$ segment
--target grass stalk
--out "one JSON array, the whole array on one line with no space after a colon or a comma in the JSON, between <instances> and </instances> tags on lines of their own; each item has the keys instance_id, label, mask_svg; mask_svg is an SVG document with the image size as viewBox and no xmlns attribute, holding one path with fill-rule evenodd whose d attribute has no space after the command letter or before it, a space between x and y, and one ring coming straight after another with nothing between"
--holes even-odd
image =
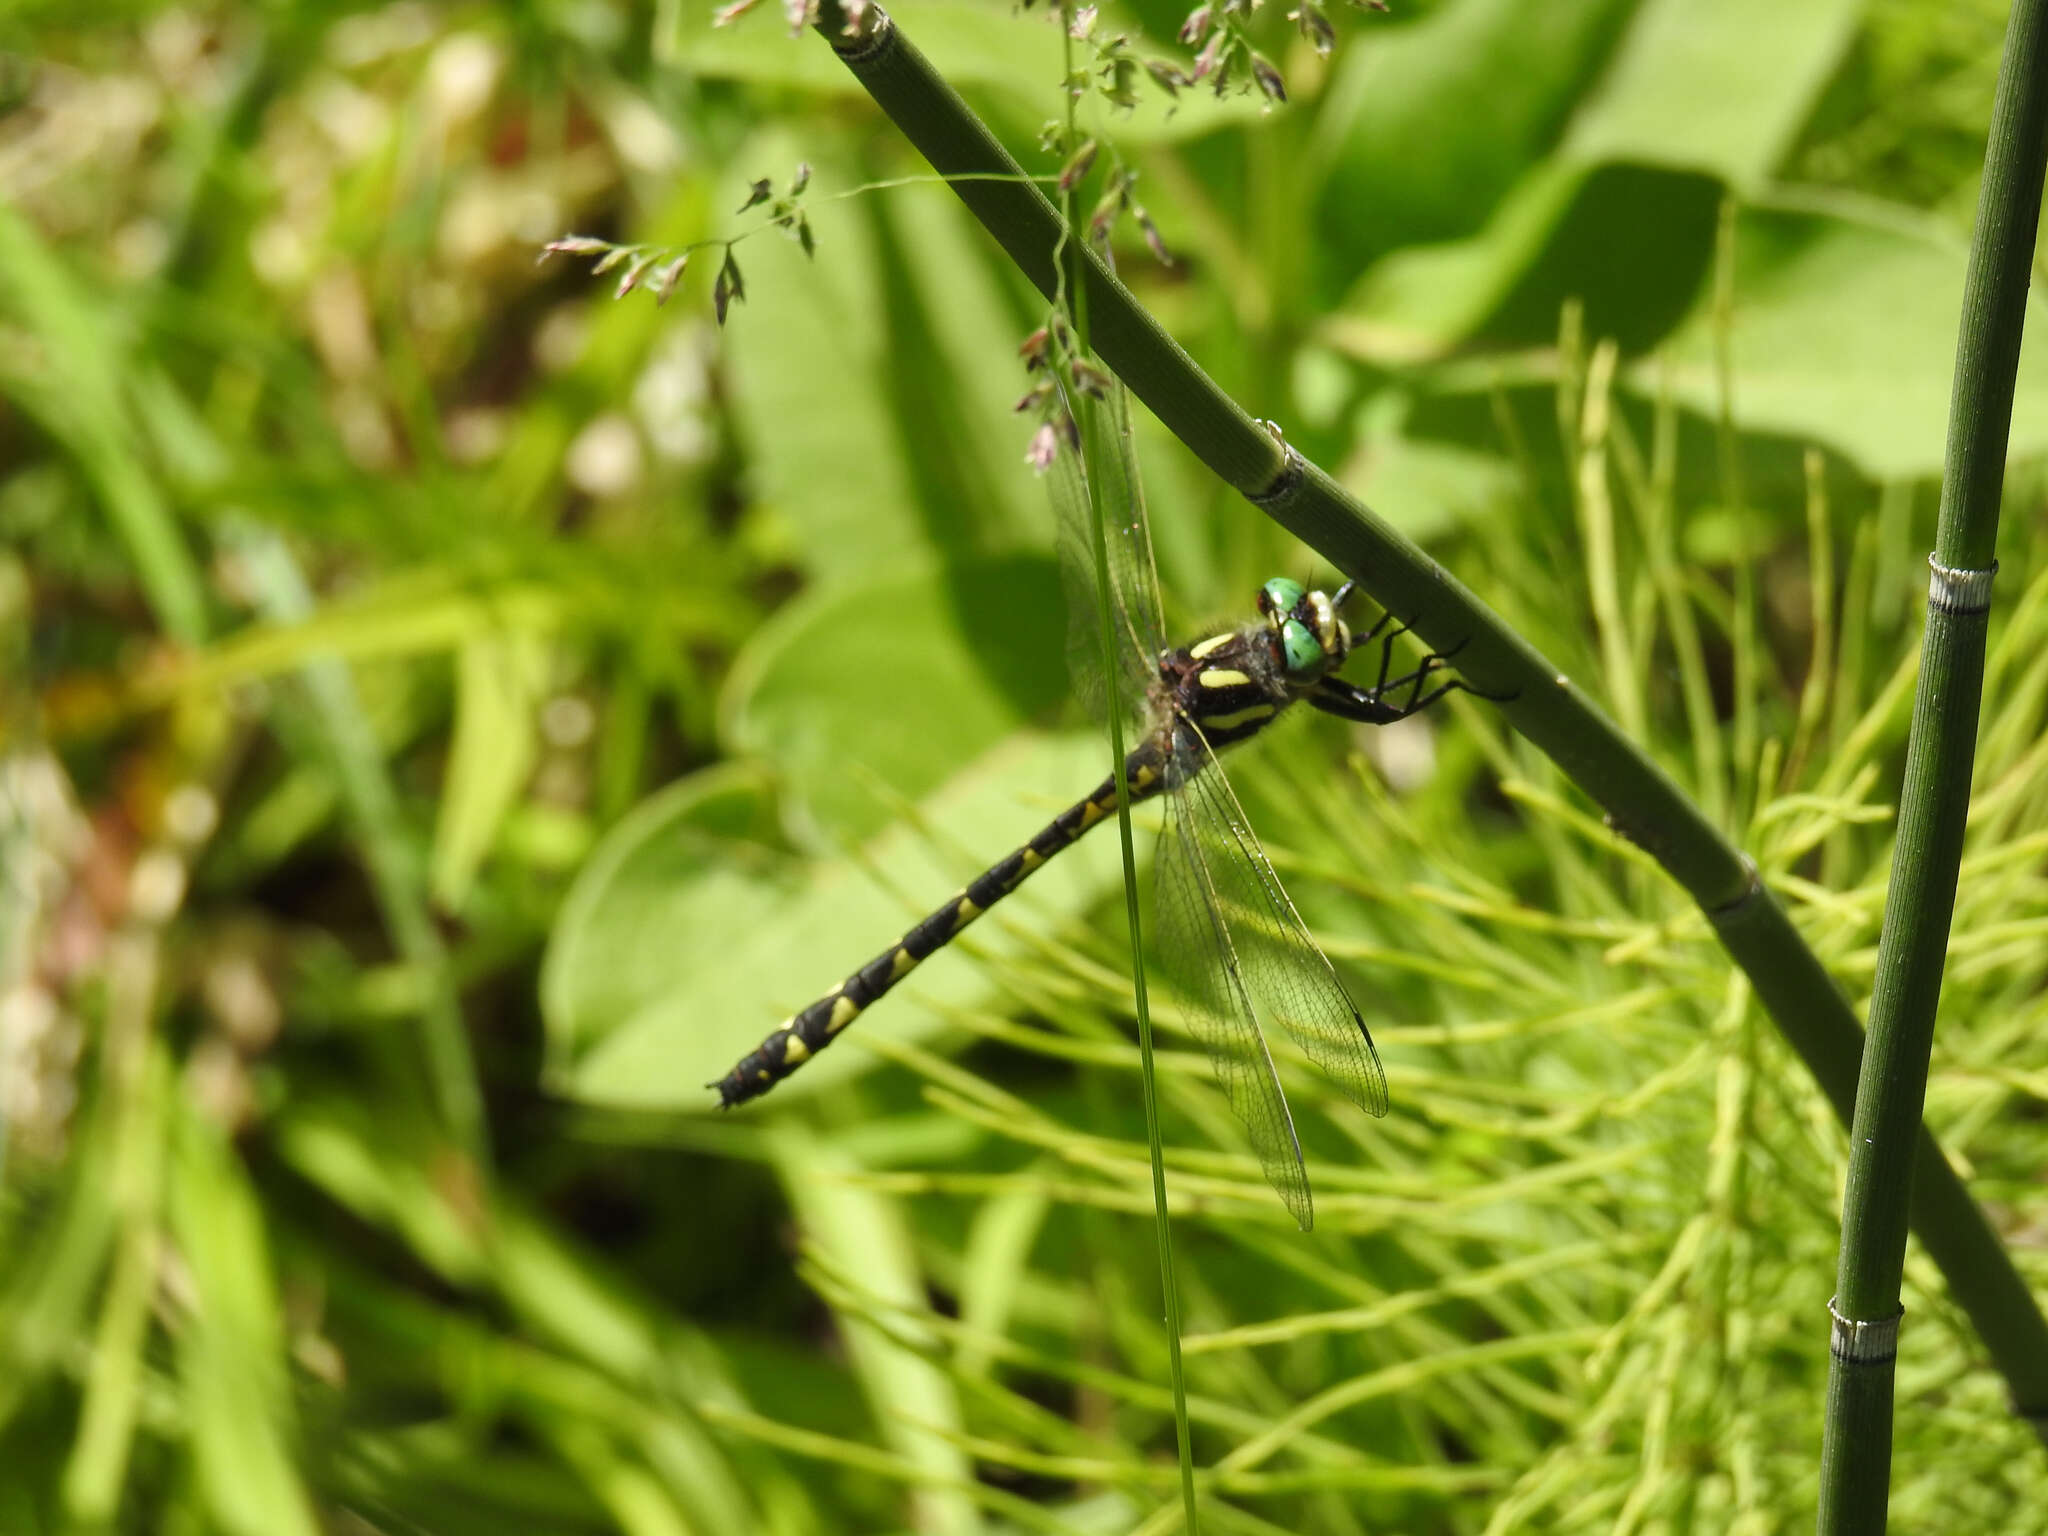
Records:
<instances>
[{"instance_id":1,"label":"grass stalk","mask_svg":"<svg viewBox=\"0 0 2048 1536\"><path fill-rule=\"evenodd\" d=\"M1108 517L1104 499L1110 485L1109 454L1126 464L1124 445L1104 442L1105 433L1123 429L1123 412L1104 413L1075 390L1071 398L1086 473L1101 657L1106 689L1106 716L1118 806L1117 819L1132 967L1133 1002L1140 1050L1142 1095L1149 1150L1155 1233L1174 1412L1182 1510L1188 1536L1199 1536L1199 1520L1194 1482L1193 1452L1182 1347L1182 1325L1164 1169L1155 1062L1126 759L1123 704L1117 696L1115 609L1108 562ZM1061 288L1066 316L1073 328L1078 357L1086 358L1090 350L1090 313L1085 275L1087 246L1076 211L1074 190L1063 192L1061 211L1068 279ZM1078 142L1074 95L1067 93L1067 128L1070 147ZM1073 72L1072 24L1063 19L1062 36L1070 78ZM1065 363L1056 344L1050 350L1050 367L1064 371ZM1126 507L1119 517L1142 515Z\"/></svg>"},{"instance_id":2,"label":"grass stalk","mask_svg":"<svg viewBox=\"0 0 2048 1536\"><path fill-rule=\"evenodd\" d=\"M1825 1535L1883 1530L1890 1470L1892 1405L1908 1213L1928 1195L1915 1187L1915 1153L1968 810L2005 458L2048 145L2048 0L2017 0L2011 14L1990 129L1977 223L1966 279L1929 604L1893 861L1855 1107L1843 1211L1821 1476L1819 1528ZM2021 1398L2018 1405L2039 1423L2039 1399Z\"/></svg>"},{"instance_id":3,"label":"grass stalk","mask_svg":"<svg viewBox=\"0 0 2048 1536\"><path fill-rule=\"evenodd\" d=\"M396 794L344 663L332 657L309 661L300 671L315 721L361 843L372 888L399 955L422 979L421 1033L426 1080L449 1138L468 1166L463 1172L482 1182L489 1174L488 1130L477 1072L450 975L448 957L425 900L424 882L407 842ZM312 595L289 552L275 535L247 526L235 534L265 615L278 623L303 622L312 610Z\"/></svg>"},{"instance_id":4,"label":"grass stalk","mask_svg":"<svg viewBox=\"0 0 2048 1536\"><path fill-rule=\"evenodd\" d=\"M1735 536L1733 567L1734 615L1730 628L1734 722L1732 754L1734 803L1739 817L1753 816L1764 800L1765 788L1757 778L1759 733L1756 708L1758 666L1756 653L1757 605L1753 558L1749 545L1750 516L1735 416L1734 381L1735 237L1738 209L1735 197L1723 197L1718 213L1714 268L1713 321L1716 416L1715 430L1722 502Z\"/></svg>"},{"instance_id":5,"label":"grass stalk","mask_svg":"<svg viewBox=\"0 0 2048 1536\"><path fill-rule=\"evenodd\" d=\"M125 548L143 594L164 633L183 646L196 647L206 640L210 626L204 577L171 505L134 446L138 435L118 367L120 352L109 344L107 321L85 288L21 213L0 203L0 315L41 341L42 366L31 366L18 342L0 362L0 376L10 403L67 446Z\"/></svg>"},{"instance_id":6,"label":"grass stalk","mask_svg":"<svg viewBox=\"0 0 2048 1536\"><path fill-rule=\"evenodd\" d=\"M1862 1038L1854 1013L1750 861L1656 764L1539 651L1419 548L1229 398L1089 251L1074 253L1095 349L1129 387L1210 469L1397 614L1438 652L1456 651L1461 671L1495 695L1508 721L1605 809L1614 828L1652 854L1699 905L1774 1021L1847 1124L1853 1109ZM851 29L837 0L822 0L818 29L870 95L937 171L956 182L953 190L1033 284L1050 299L1060 287L1061 216L990 131L885 14L871 6ZM1913 1224L2024 1411L2048 1413L2048 1322L1957 1175L1924 1129L1913 1135Z\"/></svg>"},{"instance_id":7,"label":"grass stalk","mask_svg":"<svg viewBox=\"0 0 2048 1536\"><path fill-rule=\"evenodd\" d=\"M1193 1457L1182 1351L1182 1329L1165 1180L1152 1029L1143 945L1121 709L1113 697L1107 713L1119 801L1118 823L1132 961L1133 1000L1140 1052L1142 1096L1149 1148L1155 1226L1186 1529L1193 1536L1199 1529L1193 1478ZM1115 678L1113 612L1107 561L1105 511L1102 500L1107 446L1101 440L1113 427L1101 419L1101 413L1084 407L1078 412L1088 473L1097 598L1106 676Z\"/></svg>"}]
</instances>

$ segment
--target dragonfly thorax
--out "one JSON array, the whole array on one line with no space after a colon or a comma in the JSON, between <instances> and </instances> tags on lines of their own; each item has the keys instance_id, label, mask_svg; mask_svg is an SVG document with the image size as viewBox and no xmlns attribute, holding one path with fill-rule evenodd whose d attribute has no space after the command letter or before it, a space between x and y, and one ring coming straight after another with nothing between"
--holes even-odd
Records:
<instances>
[{"instance_id":1,"label":"dragonfly thorax","mask_svg":"<svg viewBox=\"0 0 2048 1536\"><path fill-rule=\"evenodd\" d=\"M1291 704L1312 694L1321 678L1341 663L1350 648L1350 635L1330 597L1284 577L1266 582L1259 595L1260 620L1165 653L1160 657L1161 718L1193 721L1211 747L1221 747L1257 734Z\"/></svg>"}]
</instances>

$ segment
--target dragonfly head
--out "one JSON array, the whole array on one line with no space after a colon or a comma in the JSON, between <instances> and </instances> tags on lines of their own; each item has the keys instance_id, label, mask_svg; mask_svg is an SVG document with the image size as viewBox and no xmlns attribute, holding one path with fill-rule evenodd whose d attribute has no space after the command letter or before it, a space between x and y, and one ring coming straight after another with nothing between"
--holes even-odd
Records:
<instances>
[{"instance_id":1,"label":"dragonfly head","mask_svg":"<svg viewBox=\"0 0 2048 1536\"><path fill-rule=\"evenodd\" d=\"M1259 610L1274 633L1274 639L1289 678L1307 684L1341 664L1350 648L1350 634L1328 593L1311 591L1292 579L1278 576L1266 582L1259 593Z\"/></svg>"}]
</instances>

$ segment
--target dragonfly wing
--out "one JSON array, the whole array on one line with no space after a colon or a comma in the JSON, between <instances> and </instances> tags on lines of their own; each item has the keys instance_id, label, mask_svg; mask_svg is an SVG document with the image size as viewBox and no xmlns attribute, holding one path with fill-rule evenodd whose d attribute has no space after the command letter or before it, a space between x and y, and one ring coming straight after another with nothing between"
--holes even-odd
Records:
<instances>
[{"instance_id":1,"label":"dragonfly wing","mask_svg":"<svg viewBox=\"0 0 2048 1536\"><path fill-rule=\"evenodd\" d=\"M1255 1012L1244 969L1219 897L1219 878L1230 880L1217 863L1238 857L1236 850L1207 830L1205 805L1184 795L1168 795L1168 824L1160 845L1155 872L1156 940L1163 968L1179 990L1192 1027L1207 1051L1229 1103L1245 1126L1268 1179L1304 1231L1312 1225L1312 1198L1292 1117Z\"/></svg>"},{"instance_id":2,"label":"dragonfly wing","mask_svg":"<svg viewBox=\"0 0 2048 1536\"><path fill-rule=\"evenodd\" d=\"M1083 395L1060 384L1061 397L1071 417L1085 429L1096 448L1096 470L1102 481L1110 598L1115 631L1116 693L1127 718L1140 719L1158 677L1158 657L1166 649L1157 579L1125 393L1114 386L1107 401ZM1058 545L1069 618L1067 658L1082 700L1099 719L1105 706L1095 546L1087 469L1080 453L1064 440L1048 474L1059 524Z\"/></svg>"},{"instance_id":3,"label":"dragonfly wing","mask_svg":"<svg viewBox=\"0 0 2048 1536\"><path fill-rule=\"evenodd\" d=\"M1232 788L1199 729L1183 719L1177 726L1176 760L1189 770L1177 799L1186 803L1179 816L1200 848L1244 984L1261 1013L1281 1023L1316 1065L1354 1102L1376 1117L1388 1110L1387 1077L1367 1028L1331 963L1303 923L1248 822Z\"/></svg>"},{"instance_id":4,"label":"dragonfly wing","mask_svg":"<svg viewBox=\"0 0 2048 1536\"><path fill-rule=\"evenodd\" d=\"M1111 589L1116 595L1122 623L1144 654L1148 668L1156 668L1159 655L1168 645L1141 472L1138 464L1128 393L1117 385L1106 400L1084 402L1098 414L1103 472L1111 477L1105 506L1117 513L1108 531Z\"/></svg>"}]
</instances>

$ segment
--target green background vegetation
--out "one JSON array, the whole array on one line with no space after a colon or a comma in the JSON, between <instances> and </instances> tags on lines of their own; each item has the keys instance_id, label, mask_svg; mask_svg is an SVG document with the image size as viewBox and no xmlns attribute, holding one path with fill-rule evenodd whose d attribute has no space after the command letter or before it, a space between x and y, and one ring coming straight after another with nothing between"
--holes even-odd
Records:
<instances>
[{"instance_id":1,"label":"green background vegetation","mask_svg":"<svg viewBox=\"0 0 2048 1536\"><path fill-rule=\"evenodd\" d=\"M17 10L0 64L0 1023L0 1531L1168 1531L1180 1518L1113 843L1076 849L768 1101L720 1118L700 1084L1103 772L1103 743L1069 710L1050 512L1024 464L1015 346L1044 313L939 186L836 195L921 169L820 43L763 14L713 33L705 5ZM1458 0L1341 18L1337 56L1320 64L1274 14L1255 24L1292 94L1098 115L1178 260L1122 250L1124 276L1224 387L1415 536L1598 696L1740 838L1860 1009L1877 942L1971 208L2000 37L1998 6L1839 0ZM1318 1200L1316 1233L1295 1234L1167 1003L1162 1081L1206 1519L1217 1531L1772 1531L1811 1522L1844 1136L1688 903L1478 704L1391 731L1297 721L1235 757L1232 776L1304 914L1369 1008L1395 1107L1371 1123L1284 1057ZM2031 1278L2045 1283L2048 559L2034 462L2048 452L2048 362L2022 363L1977 783L1927 1112ZM2048 1529L2042 1459L1917 1250L1910 1254L1894 1480L1898 1530ZM1164 585L1179 623L1238 613L1267 574L1328 575L1141 423ZM716 329L707 252L664 309L537 247L571 230L672 244L742 234L745 184L808 161L815 260L771 231L736 247L748 295ZM940 3L902 10L905 28L1024 156L1058 106L1059 40L1041 13ZM1151 3L1105 19L1169 45L1179 14Z\"/></svg>"}]
</instances>

